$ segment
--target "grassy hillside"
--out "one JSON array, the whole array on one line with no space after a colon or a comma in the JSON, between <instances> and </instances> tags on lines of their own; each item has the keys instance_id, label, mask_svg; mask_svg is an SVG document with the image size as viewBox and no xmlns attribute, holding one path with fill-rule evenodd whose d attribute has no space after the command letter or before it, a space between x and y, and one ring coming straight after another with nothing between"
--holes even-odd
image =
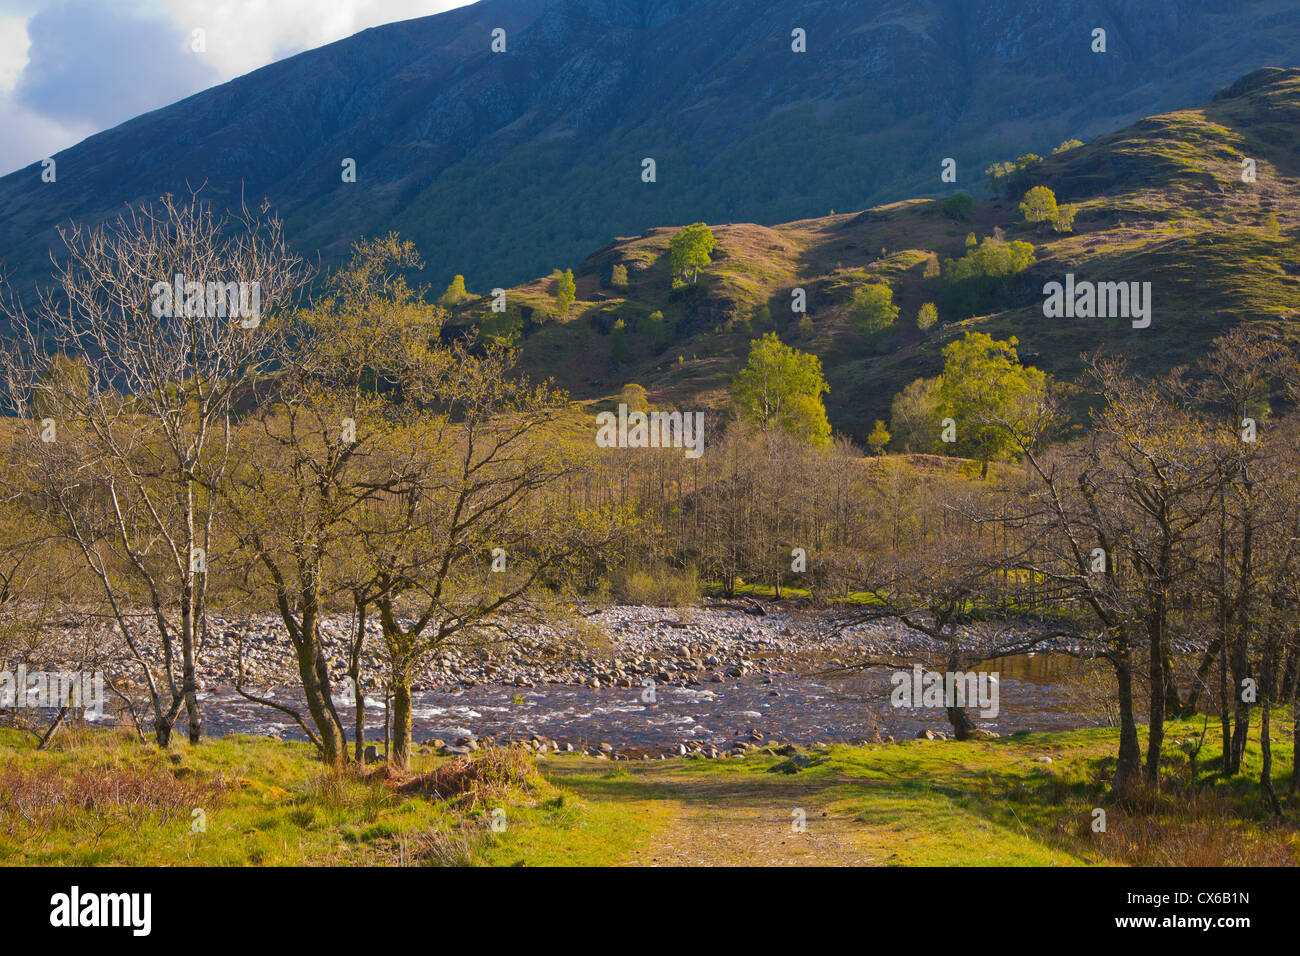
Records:
<instances>
[{"instance_id":1,"label":"grassy hillside","mask_svg":"<svg viewBox=\"0 0 1300 956\"><path fill-rule=\"evenodd\" d=\"M609 244L574 267L578 299L566 317L553 316L555 281L549 276L509 290L507 315L493 315L483 298L457 308L458 320L520 337L530 372L555 378L581 400L607 397L631 381L649 388L653 401L714 409L725 407L727 387L755 335L776 329L788 343L820 355L831 385L827 407L834 427L861 440L898 390L914 378L939 372L942 346L972 329L1019 337L1022 356L1062 380L1077 375L1083 355L1102 349L1124 353L1144 372L1195 362L1213 338L1241 322L1265 323L1294 337L1300 302L1300 70L1261 70L1228 88L1203 108L1160 115L1047 159L1014 181L1007 197L978 201L968 221L951 218L938 200L915 200L774 226L713 224L718 249L694 288L672 291L667 249L676 228L658 228ZM926 276L928 264L962 256L966 235L989 236L995 229L1034 246L1037 262L1011 285L991 312L970 318L944 314L942 279ZM1042 285L1069 272L1084 280L1152 282L1154 309L1151 328L1135 329L1120 319L1044 319ZM888 280L901 311L897 329L874 341L853 330L848 309L854 287L874 278ZM1044 184L1078 210L1072 234L1025 224L1017 206L1025 189ZM941 303L939 324L923 334L915 325L916 310L927 300ZM806 288L811 328L791 312L791 289ZM616 362L612 330L620 318L628 328L626 357ZM664 314L664 338L638 330L655 311ZM626 290L609 285L616 263L629 270ZM1256 182L1243 183L1241 159L1256 160Z\"/></svg>"}]
</instances>

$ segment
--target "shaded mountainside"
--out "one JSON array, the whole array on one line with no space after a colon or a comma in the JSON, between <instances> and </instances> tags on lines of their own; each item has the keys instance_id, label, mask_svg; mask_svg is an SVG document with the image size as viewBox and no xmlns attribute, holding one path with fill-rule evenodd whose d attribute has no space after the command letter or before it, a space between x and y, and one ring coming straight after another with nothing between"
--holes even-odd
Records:
<instances>
[{"instance_id":1,"label":"shaded mountainside","mask_svg":"<svg viewBox=\"0 0 1300 956\"><path fill-rule=\"evenodd\" d=\"M667 246L677 229L657 228L604 246L575 269L578 300L564 319L555 317L554 277L510 289L506 314L493 316L484 297L457 307L458 322L517 337L531 374L553 376L581 401L600 401L632 381L648 388L654 401L689 407L725 408L730 378L744 361L752 337L773 329L794 346L821 356L831 388L826 404L834 427L862 441L876 418L887 418L891 397L916 377L938 374L943 346L970 329L1019 338L1022 357L1062 380L1077 378L1084 355L1103 349L1128 356L1142 371L1156 372L1197 361L1213 338L1242 322L1266 323L1288 337L1296 337L1300 312L1300 70L1269 68L1242 78L1201 108L1157 115L1044 160L1019 179L1007 197L977 203L968 222L946 216L941 201L921 199L770 227L751 224L716 225L717 249L695 287L673 291ZM1033 245L1037 262L1017 276L986 313L967 317L944 308L945 283L926 269L964 254L967 235L989 236L996 229ZM1043 285L1068 273L1097 282L1152 282L1152 322L1143 330L1120 318L1045 318ZM850 314L851 291L865 282L884 279L902 310L895 330L872 339L854 329ZM1021 193L1039 184L1079 209L1072 234L1026 225L1017 205ZM915 322L919 306L928 301L940 302L940 323L923 333ZM791 312L791 289L807 289L809 323ZM629 270L626 290L609 285L616 264ZM1242 182L1242 158L1256 160L1256 182Z\"/></svg>"},{"instance_id":2,"label":"shaded mountainside","mask_svg":"<svg viewBox=\"0 0 1300 956\"><path fill-rule=\"evenodd\" d=\"M1032 149L1041 153L1067 137L1090 138L1152 113L1196 105L1221 86L1265 63L1293 63L1300 48L1300 11L1283 0L928 0L794 3L757 0L485 0L438 16L387 25L279 62L109 130L57 155L58 182L44 185L38 164L0 179L0 257L19 280L41 275L56 224L70 219L96 221L134 202L203 185L203 195L219 202L269 197L301 247L335 258L358 236L394 227L417 241L429 260L431 283L462 271L474 287L506 285L572 262L613 237L658 225L693 221L777 223L906 196L973 187L986 164ZM948 155L958 160L959 183L940 187L939 162ZM507 53L490 53L489 37L497 26L507 31ZM1092 54L1089 39L1097 26L1107 31L1108 53ZM791 53L791 30L806 29L808 53ZM357 160L358 182L341 182L342 159ZM645 156L659 164L656 184L639 178Z\"/></svg>"}]
</instances>

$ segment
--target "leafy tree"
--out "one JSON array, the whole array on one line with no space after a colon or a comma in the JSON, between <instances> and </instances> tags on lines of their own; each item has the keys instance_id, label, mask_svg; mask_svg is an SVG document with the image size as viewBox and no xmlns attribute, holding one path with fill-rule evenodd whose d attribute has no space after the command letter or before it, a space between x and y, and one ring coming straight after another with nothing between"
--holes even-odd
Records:
<instances>
[{"instance_id":1,"label":"leafy tree","mask_svg":"<svg viewBox=\"0 0 1300 956\"><path fill-rule=\"evenodd\" d=\"M1083 146L1083 142L1077 139L1069 139L1064 141L1057 147L1053 149L1053 156L1069 150Z\"/></svg>"},{"instance_id":2,"label":"leafy tree","mask_svg":"<svg viewBox=\"0 0 1300 956\"><path fill-rule=\"evenodd\" d=\"M1036 154L1029 153L1022 156L1013 161L996 163L984 170L989 181L990 188L994 194L1000 194L1009 187L1014 180L1030 168L1042 162L1042 158Z\"/></svg>"},{"instance_id":3,"label":"leafy tree","mask_svg":"<svg viewBox=\"0 0 1300 956\"><path fill-rule=\"evenodd\" d=\"M648 336L654 349L660 349L667 343L667 330L665 318L661 310L656 310L643 319L637 319L636 331Z\"/></svg>"},{"instance_id":4,"label":"leafy tree","mask_svg":"<svg viewBox=\"0 0 1300 956\"><path fill-rule=\"evenodd\" d=\"M989 461L1008 458L1017 450L1016 436L1028 430L1029 424L1041 416L1046 400L1046 376L1038 369L1021 365L1016 349L1017 339L997 340L985 333L968 332L963 339L949 344L944 350L945 363L937 392L940 418L953 418L956 425L956 441L946 447L982 463L982 475L986 475Z\"/></svg>"},{"instance_id":5,"label":"leafy tree","mask_svg":"<svg viewBox=\"0 0 1300 956\"><path fill-rule=\"evenodd\" d=\"M1028 191L1019 206L1020 211L1024 215L1026 222L1035 223L1053 220L1058 214L1057 200L1052 190L1044 186L1035 186Z\"/></svg>"},{"instance_id":6,"label":"leafy tree","mask_svg":"<svg viewBox=\"0 0 1300 956\"><path fill-rule=\"evenodd\" d=\"M611 274L610 286L622 290L627 288L629 283L628 270L626 264L618 263L613 266Z\"/></svg>"},{"instance_id":7,"label":"leafy tree","mask_svg":"<svg viewBox=\"0 0 1300 956\"><path fill-rule=\"evenodd\" d=\"M766 434L777 428L805 443L819 448L828 445L831 431L822 398L829 389L824 377L820 360L817 356L801 352L784 344L774 332L752 341L747 364L733 379L731 390L732 401L743 418L753 422Z\"/></svg>"},{"instance_id":8,"label":"leafy tree","mask_svg":"<svg viewBox=\"0 0 1300 956\"><path fill-rule=\"evenodd\" d=\"M710 264L711 260L710 256L716 245L715 237L709 227L701 222L683 227L670 242L670 258L674 287L678 287L687 282L693 285L696 281L700 269Z\"/></svg>"},{"instance_id":9,"label":"leafy tree","mask_svg":"<svg viewBox=\"0 0 1300 956\"><path fill-rule=\"evenodd\" d=\"M945 264L944 285L944 312L951 317L964 318L996 305L1000 296L1005 293L1010 279L1036 262L1033 245L1020 241L1007 242L995 236L986 238L976 246L972 246L968 238L966 255L960 259L950 260Z\"/></svg>"},{"instance_id":10,"label":"leafy tree","mask_svg":"<svg viewBox=\"0 0 1300 956\"><path fill-rule=\"evenodd\" d=\"M576 299L576 286L571 268L558 275L556 290L557 312L560 317L566 317Z\"/></svg>"},{"instance_id":11,"label":"leafy tree","mask_svg":"<svg viewBox=\"0 0 1300 956\"><path fill-rule=\"evenodd\" d=\"M936 305L932 302L927 302L922 305L918 312L916 321L917 327L920 331L927 331L935 325L938 319L938 313Z\"/></svg>"},{"instance_id":12,"label":"leafy tree","mask_svg":"<svg viewBox=\"0 0 1300 956\"><path fill-rule=\"evenodd\" d=\"M905 452L926 452L931 451L938 439L938 397L939 377L916 379L895 396L891 404L890 423L896 446Z\"/></svg>"},{"instance_id":13,"label":"leafy tree","mask_svg":"<svg viewBox=\"0 0 1300 956\"><path fill-rule=\"evenodd\" d=\"M452 281L440 300L441 305L448 306L459 304L467 300L469 296L463 275L457 274Z\"/></svg>"},{"instance_id":14,"label":"leafy tree","mask_svg":"<svg viewBox=\"0 0 1300 956\"><path fill-rule=\"evenodd\" d=\"M629 350L626 324L624 320L620 318L613 325L611 333L611 352L614 362L621 365L628 360Z\"/></svg>"},{"instance_id":15,"label":"leafy tree","mask_svg":"<svg viewBox=\"0 0 1300 956\"><path fill-rule=\"evenodd\" d=\"M619 397L619 402L626 405L629 411L639 411L644 412L649 410L648 391L642 386L635 383L629 383L622 388Z\"/></svg>"},{"instance_id":16,"label":"leafy tree","mask_svg":"<svg viewBox=\"0 0 1300 956\"><path fill-rule=\"evenodd\" d=\"M974 200L970 195L964 192L958 192L947 199L942 206L944 213L952 219L963 221L969 220L974 211Z\"/></svg>"},{"instance_id":17,"label":"leafy tree","mask_svg":"<svg viewBox=\"0 0 1300 956\"><path fill-rule=\"evenodd\" d=\"M1077 213L1077 206L1073 205L1059 206L1056 216L1053 217L1052 222L1053 230L1060 233L1065 233L1072 232L1075 218Z\"/></svg>"},{"instance_id":18,"label":"leafy tree","mask_svg":"<svg viewBox=\"0 0 1300 956\"><path fill-rule=\"evenodd\" d=\"M892 291L889 286L881 283L871 283L857 288L854 292L852 302L855 327L869 335L878 333L893 326L900 310L893 302Z\"/></svg>"},{"instance_id":19,"label":"leafy tree","mask_svg":"<svg viewBox=\"0 0 1300 956\"><path fill-rule=\"evenodd\" d=\"M867 438L867 442L874 454L880 455L891 440L891 436L882 420L877 420L873 429Z\"/></svg>"}]
</instances>

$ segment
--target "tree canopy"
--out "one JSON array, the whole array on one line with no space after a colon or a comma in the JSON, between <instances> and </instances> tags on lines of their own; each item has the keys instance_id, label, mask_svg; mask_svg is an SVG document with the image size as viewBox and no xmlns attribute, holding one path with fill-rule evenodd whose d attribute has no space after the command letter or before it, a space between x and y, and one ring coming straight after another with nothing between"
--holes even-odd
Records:
<instances>
[{"instance_id":1,"label":"tree canopy","mask_svg":"<svg viewBox=\"0 0 1300 956\"><path fill-rule=\"evenodd\" d=\"M695 284L700 269L710 264L711 260L710 256L716 245L716 240L710 228L703 221L683 227L670 242L670 260L675 287L687 282Z\"/></svg>"},{"instance_id":2,"label":"tree canopy","mask_svg":"<svg viewBox=\"0 0 1300 956\"><path fill-rule=\"evenodd\" d=\"M1047 398L1046 377L1041 370L1021 365L1016 349L1018 339L996 340L986 333L968 332L963 339L950 343L944 350L945 363L936 394L939 418L952 418L955 425L956 441L947 445L957 453L980 461L986 473L988 462L1012 457L1016 447L1015 434L1022 431L1041 414Z\"/></svg>"},{"instance_id":3,"label":"tree canopy","mask_svg":"<svg viewBox=\"0 0 1300 956\"><path fill-rule=\"evenodd\" d=\"M801 352L783 343L774 332L752 341L747 365L732 379L732 400L742 417L754 422L765 434L775 427L808 444L821 447L829 443L831 430L821 396L830 390L824 377L820 360L817 356Z\"/></svg>"}]
</instances>

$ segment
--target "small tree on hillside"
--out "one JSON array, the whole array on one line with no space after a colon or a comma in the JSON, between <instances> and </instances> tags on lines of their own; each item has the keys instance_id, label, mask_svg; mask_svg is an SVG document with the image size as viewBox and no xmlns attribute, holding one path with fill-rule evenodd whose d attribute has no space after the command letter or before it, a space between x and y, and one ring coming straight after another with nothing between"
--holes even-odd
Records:
<instances>
[{"instance_id":1,"label":"small tree on hillside","mask_svg":"<svg viewBox=\"0 0 1300 956\"><path fill-rule=\"evenodd\" d=\"M866 441L874 454L880 455L891 440L891 436L883 420L877 420L873 429Z\"/></svg>"},{"instance_id":2,"label":"small tree on hillside","mask_svg":"<svg viewBox=\"0 0 1300 956\"><path fill-rule=\"evenodd\" d=\"M936 305L932 302L927 302L922 305L918 312L916 321L917 327L920 331L927 331L935 325L938 319L938 313Z\"/></svg>"},{"instance_id":3,"label":"small tree on hillside","mask_svg":"<svg viewBox=\"0 0 1300 956\"><path fill-rule=\"evenodd\" d=\"M1035 186L1028 191L1019 206L1020 210L1026 221L1031 224L1054 220L1058 213L1057 200L1052 190L1044 186Z\"/></svg>"},{"instance_id":4,"label":"small tree on hillside","mask_svg":"<svg viewBox=\"0 0 1300 956\"><path fill-rule=\"evenodd\" d=\"M889 286L881 283L872 283L857 288L853 295L852 306L855 327L864 334L871 335L881 332L893 326L900 310L893 302L892 292Z\"/></svg>"},{"instance_id":5,"label":"small tree on hillside","mask_svg":"<svg viewBox=\"0 0 1300 956\"><path fill-rule=\"evenodd\" d=\"M567 269L557 275L556 295L557 313L562 318L567 316L573 304L576 300L576 283L571 269Z\"/></svg>"},{"instance_id":6,"label":"small tree on hillside","mask_svg":"<svg viewBox=\"0 0 1300 956\"><path fill-rule=\"evenodd\" d=\"M440 303L445 306L457 305L467 300L469 296L463 275L457 273L441 298Z\"/></svg>"},{"instance_id":7,"label":"small tree on hillside","mask_svg":"<svg viewBox=\"0 0 1300 956\"><path fill-rule=\"evenodd\" d=\"M688 283L695 284L700 269L711 263L711 254L716 245L716 240L710 228L701 222L683 227L671 240L669 248L674 289Z\"/></svg>"}]
</instances>

